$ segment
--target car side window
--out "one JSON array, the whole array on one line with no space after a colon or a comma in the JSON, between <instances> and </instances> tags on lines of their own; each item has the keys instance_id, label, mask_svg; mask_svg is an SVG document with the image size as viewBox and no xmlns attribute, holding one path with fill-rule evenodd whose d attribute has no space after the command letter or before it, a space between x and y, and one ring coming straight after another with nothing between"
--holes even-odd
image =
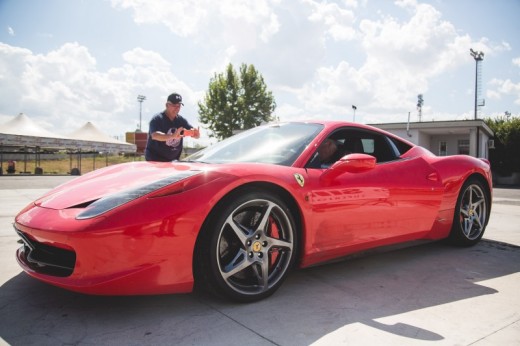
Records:
<instances>
[{"instance_id":1,"label":"car side window","mask_svg":"<svg viewBox=\"0 0 520 346\"><path fill-rule=\"evenodd\" d=\"M374 156L376 157L378 163L379 162L386 162L395 160L398 157L394 149L390 144L391 143L386 136L379 135L378 137L376 145L377 145L377 151Z\"/></svg>"},{"instance_id":2,"label":"car side window","mask_svg":"<svg viewBox=\"0 0 520 346\"><path fill-rule=\"evenodd\" d=\"M327 168L345 155L356 153L367 154L376 157L376 162L381 163L396 160L399 156L399 152L390 139L385 136L369 130L349 128L344 128L333 132L329 137L322 142L309 162L305 167L312 168ZM323 156L324 148L330 148L330 141L332 141L336 150L331 158L325 159Z\"/></svg>"},{"instance_id":3,"label":"car side window","mask_svg":"<svg viewBox=\"0 0 520 346\"><path fill-rule=\"evenodd\" d=\"M398 157L395 147L391 145L391 143L386 136L379 134L369 130L348 129L343 132L346 154L355 153L361 153L370 155L376 157L377 163L387 162L394 160Z\"/></svg>"}]
</instances>

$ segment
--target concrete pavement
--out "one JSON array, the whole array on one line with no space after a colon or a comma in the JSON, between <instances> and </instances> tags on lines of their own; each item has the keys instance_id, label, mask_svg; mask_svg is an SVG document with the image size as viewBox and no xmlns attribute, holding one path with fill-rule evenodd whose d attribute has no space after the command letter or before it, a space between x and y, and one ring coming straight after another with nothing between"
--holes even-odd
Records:
<instances>
[{"instance_id":1,"label":"concrete pavement","mask_svg":"<svg viewBox=\"0 0 520 346\"><path fill-rule=\"evenodd\" d=\"M0 343L12 345L144 345L318 345L520 345L520 190L496 189L490 222L483 240L475 247L459 249L436 242L389 252L379 253L313 268L294 271L278 292L270 298L254 304L238 305L196 293L191 294L142 297L102 297L81 295L47 285L27 276L17 265L14 254L19 245L11 225L15 214L29 202L70 177L16 177L0 176Z\"/></svg>"}]
</instances>

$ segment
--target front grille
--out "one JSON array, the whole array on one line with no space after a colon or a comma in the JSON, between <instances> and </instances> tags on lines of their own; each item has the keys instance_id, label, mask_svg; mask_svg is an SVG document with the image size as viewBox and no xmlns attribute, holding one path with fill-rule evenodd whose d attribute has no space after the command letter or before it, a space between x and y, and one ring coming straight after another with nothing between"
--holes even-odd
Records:
<instances>
[{"instance_id":1,"label":"front grille","mask_svg":"<svg viewBox=\"0 0 520 346\"><path fill-rule=\"evenodd\" d=\"M74 251L64 249L41 243L29 238L26 234L17 229L16 230L21 239L23 246L20 250L20 254L30 268L38 273L60 277L66 277L71 275L74 269L76 259L76 255Z\"/></svg>"}]
</instances>

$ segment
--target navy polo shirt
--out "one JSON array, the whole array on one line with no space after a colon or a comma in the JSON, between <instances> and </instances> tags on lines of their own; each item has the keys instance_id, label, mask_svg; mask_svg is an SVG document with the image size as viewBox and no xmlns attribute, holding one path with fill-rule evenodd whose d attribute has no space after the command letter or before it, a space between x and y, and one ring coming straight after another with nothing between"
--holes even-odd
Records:
<instances>
[{"instance_id":1,"label":"navy polo shirt","mask_svg":"<svg viewBox=\"0 0 520 346\"><path fill-rule=\"evenodd\" d=\"M146 148L145 151L145 159L148 161L157 161L168 162L179 159L183 148L183 137L166 141L158 141L152 139L152 133L159 131L168 134L172 134L180 127L187 129L191 129L193 128L186 119L179 115L172 121L168 118L164 111L153 116L149 124L149 130Z\"/></svg>"}]
</instances>

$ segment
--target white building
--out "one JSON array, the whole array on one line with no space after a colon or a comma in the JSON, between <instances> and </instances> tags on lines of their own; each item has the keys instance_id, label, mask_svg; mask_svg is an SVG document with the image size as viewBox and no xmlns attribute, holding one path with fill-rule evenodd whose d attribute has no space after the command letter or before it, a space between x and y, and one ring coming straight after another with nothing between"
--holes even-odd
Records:
<instances>
[{"instance_id":1,"label":"white building","mask_svg":"<svg viewBox=\"0 0 520 346\"><path fill-rule=\"evenodd\" d=\"M493 132L485 123L481 118L476 120L446 121L400 123L371 124L369 125L382 129L406 139L415 144L425 147L436 155L441 156L464 154L476 157L489 159L489 149L493 149Z\"/></svg>"}]
</instances>

